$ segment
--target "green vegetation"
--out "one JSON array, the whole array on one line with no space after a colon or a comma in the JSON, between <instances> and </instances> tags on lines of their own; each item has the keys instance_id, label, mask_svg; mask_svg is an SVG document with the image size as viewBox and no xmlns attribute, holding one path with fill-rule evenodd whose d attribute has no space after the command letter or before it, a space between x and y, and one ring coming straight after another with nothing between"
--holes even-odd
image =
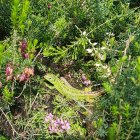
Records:
<instances>
[{"instance_id":1,"label":"green vegetation","mask_svg":"<svg viewBox=\"0 0 140 140\"><path fill-rule=\"evenodd\" d=\"M0 140L23 140L49 140L54 139L79 140L83 139L92 140L139 140L140 138L140 54L140 4L139 0L52 0L0 0ZM102 95L96 98L91 98L89 102L83 99L89 92L89 95L100 92L103 91ZM57 78L58 84L53 82L48 78L50 73ZM69 93L74 96L67 99ZM82 100L77 99L81 93ZM47 78L43 78L46 74ZM63 83L59 78L63 79ZM60 87L63 87L63 92Z\"/></svg>"}]
</instances>

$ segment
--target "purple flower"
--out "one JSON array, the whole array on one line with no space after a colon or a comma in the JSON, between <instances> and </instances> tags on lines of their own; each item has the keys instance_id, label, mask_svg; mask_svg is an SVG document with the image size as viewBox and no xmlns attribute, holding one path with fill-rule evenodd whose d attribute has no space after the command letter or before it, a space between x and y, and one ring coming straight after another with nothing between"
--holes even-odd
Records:
<instances>
[{"instance_id":1,"label":"purple flower","mask_svg":"<svg viewBox=\"0 0 140 140\"><path fill-rule=\"evenodd\" d=\"M53 121L53 116L50 112L45 118L45 121L46 123L50 121Z\"/></svg>"},{"instance_id":2,"label":"purple flower","mask_svg":"<svg viewBox=\"0 0 140 140\"><path fill-rule=\"evenodd\" d=\"M54 117L50 112L45 118L45 122L49 124L49 125L48 129L50 133L61 133L66 131L70 129L70 125L68 121L66 120L65 120L58 118L54 118Z\"/></svg>"},{"instance_id":3,"label":"purple flower","mask_svg":"<svg viewBox=\"0 0 140 140\"><path fill-rule=\"evenodd\" d=\"M55 121L53 124L54 127L57 127L58 125L59 124Z\"/></svg>"},{"instance_id":4,"label":"purple flower","mask_svg":"<svg viewBox=\"0 0 140 140\"><path fill-rule=\"evenodd\" d=\"M21 52L25 52L25 51L27 47L27 43L24 39L21 43Z\"/></svg>"},{"instance_id":5,"label":"purple flower","mask_svg":"<svg viewBox=\"0 0 140 140\"><path fill-rule=\"evenodd\" d=\"M70 130L70 125L68 121L64 121L64 124L60 127L63 127L61 128L67 131L69 128Z\"/></svg>"},{"instance_id":6,"label":"purple flower","mask_svg":"<svg viewBox=\"0 0 140 140\"><path fill-rule=\"evenodd\" d=\"M86 81L82 82L85 86L89 86L91 83L91 81L89 80L84 80Z\"/></svg>"},{"instance_id":7,"label":"purple flower","mask_svg":"<svg viewBox=\"0 0 140 140\"><path fill-rule=\"evenodd\" d=\"M82 78L81 76L82 81L83 81L87 80L86 76L82 74Z\"/></svg>"},{"instance_id":8,"label":"purple flower","mask_svg":"<svg viewBox=\"0 0 140 140\"><path fill-rule=\"evenodd\" d=\"M48 117L49 119L53 119L54 116L50 113L49 112Z\"/></svg>"},{"instance_id":9,"label":"purple flower","mask_svg":"<svg viewBox=\"0 0 140 140\"><path fill-rule=\"evenodd\" d=\"M55 133L59 132L58 128L53 126L54 125L50 125L48 129L49 129L50 133Z\"/></svg>"},{"instance_id":10,"label":"purple flower","mask_svg":"<svg viewBox=\"0 0 140 140\"><path fill-rule=\"evenodd\" d=\"M57 120L56 118L56 123L59 124L61 124L61 122L59 118Z\"/></svg>"},{"instance_id":11,"label":"purple flower","mask_svg":"<svg viewBox=\"0 0 140 140\"><path fill-rule=\"evenodd\" d=\"M82 82L85 86L89 86L91 83L91 81L86 78L85 74L82 74L81 81L82 79Z\"/></svg>"},{"instance_id":12,"label":"purple flower","mask_svg":"<svg viewBox=\"0 0 140 140\"><path fill-rule=\"evenodd\" d=\"M27 46L27 41L23 40L20 42L20 50L22 57L26 59L29 58L29 54L27 52L26 54Z\"/></svg>"},{"instance_id":13,"label":"purple flower","mask_svg":"<svg viewBox=\"0 0 140 140\"><path fill-rule=\"evenodd\" d=\"M24 53L23 56L26 60L27 59L29 58L29 54L28 53Z\"/></svg>"},{"instance_id":14,"label":"purple flower","mask_svg":"<svg viewBox=\"0 0 140 140\"><path fill-rule=\"evenodd\" d=\"M60 124L63 125L64 123L64 122L61 118Z\"/></svg>"}]
</instances>

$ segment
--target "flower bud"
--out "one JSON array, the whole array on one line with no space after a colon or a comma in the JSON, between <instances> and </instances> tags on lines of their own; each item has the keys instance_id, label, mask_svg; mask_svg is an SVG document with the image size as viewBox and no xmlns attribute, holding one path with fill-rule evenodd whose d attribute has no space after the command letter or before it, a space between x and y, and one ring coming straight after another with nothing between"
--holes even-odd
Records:
<instances>
[{"instance_id":1,"label":"flower bud","mask_svg":"<svg viewBox=\"0 0 140 140\"><path fill-rule=\"evenodd\" d=\"M8 76L12 75L13 71L14 70L10 67L12 66L7 66L6 69L5 73L7 77Z\"/></svg>"},{"instance_id":2,"label":"flower bud","mask_svg":"<svg viewBox=\"0 0 140 140\"><path fill-rule=\"evenodd\" d=\"M88 86L92 83L91 82L90 80L86 80L82 83L86 86Z\"/></svg>"},{"instance_id":3,"label":"flower bud","mask_svg":"<svg viewBox=\"0 0 140 140\"><path fill-rule=\"evenodd\" d=\"M24 39L21 43L21 52L25 52L25 51L27 47L27 43Z\"/></svg>"},{"instance_id":4,"label":"flower bud","mask_svg":"<svg viewBox=\"0 0 140 140\"><path fill-rule=\"evenodd\" d=\"M10 76L6 76L6 81L12 80L13 79L13 75L8 75Z\"/></svg>"},{"instance_id":5,"label":"flower bud","mask_svg":"<svg viewBox=\"0 0 140 140\"><path fill-rule=\"evenodd\" d=\"M30 58L29 57L29 54L27 53L26 53L22 56L26 59Z\"/></svg>"},{"instance_id":6,"label":"flower bud","mask_svg":"<svg viewBox=\"0 0 140 140\"><path fill-rule=\"evenodd\" d=\"M25 74L28 79L29 77L34 75L34 69L32 68L25 68L24 70L24 74Z\"/></svg>"},{"instance_id":7,"label":"flower bud","mask_svg":"<svg viewBox=\"0 0 140 140\"><path fill-rule=\"evenodd\" d=\"M20 79L20 82L23 81L25 81L27 79L25 74L24 73L22 74L21 75L19 79Z\"/></svg>"},{"instance_id":8,"label":"flower bud","mask_svg":"<svg viewBox=\"0 0 140 140\"><path fill-rule=\"evenodd\" d=\"M48 7L49 11L50 10L52 6L49 2Z\"/></svg>"},{"instance_id":9,"label":"flower bud","mask_svg":"<svg viewBox=\"0 0 140 140\"><path fill-rule=\"evenodd\" d=\"M83 82L84 81L87 80L86 76L85 76L83 73L81 78Z\"/></svg>"}]
</instances>

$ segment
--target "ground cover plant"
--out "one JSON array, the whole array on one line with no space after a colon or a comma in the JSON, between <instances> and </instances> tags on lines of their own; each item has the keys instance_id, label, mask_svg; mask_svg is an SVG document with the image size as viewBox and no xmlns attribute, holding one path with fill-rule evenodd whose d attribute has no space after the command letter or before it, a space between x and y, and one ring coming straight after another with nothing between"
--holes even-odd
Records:
<instances>
[{"instance_id":1,"label":"ground cover plant","mask_svg":"<svg viewBox=\"0 0 140 140\"><path fill-rule=\"evenodd\" d=\"M61 139L76 140L81 139L86 140L107 140L139 140L140 138L140 54L140 8L139 10L140 2L136 0L52 0L0 0L0 140L42 140Z\"/></svg>"}]
</instances>

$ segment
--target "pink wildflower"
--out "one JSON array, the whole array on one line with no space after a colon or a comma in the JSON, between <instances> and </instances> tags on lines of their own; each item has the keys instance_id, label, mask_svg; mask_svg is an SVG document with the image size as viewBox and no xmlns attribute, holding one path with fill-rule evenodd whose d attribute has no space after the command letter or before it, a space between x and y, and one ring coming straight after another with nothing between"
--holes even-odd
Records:
<instances>
[{"instance_id":1,"label":"pink wildflower","mask_svg":"<svg viewBox=\"0 0 140 140\"><path fill-rule=\"evenodd\" d=\"M10 76L6 76L6 81L12 80L13 79L13 75L8 75Z\"/></svg>"},{"instance_id":2,"label":"pink wildflower","mask_svg":"<svg viewBox=\"0 0 140 140\"><path fill-rule=\"evenodd\" d=\"M50 113L45 117L45 121L46 123L52 120L53 119L53 115Z\"/></svg>"},{"instance_id":3,"label":"pink wildflower","mask_svg":"<svg viewBox=\"0 0 140 140\"><path fill-rule=\"evenodd\" d=\"M25 68L24 70L24 74L25 74L28 79L29 77L34 75L34 69L32 68Z\"/></svg>"},{"instance_id":4,"label":"pink wildflower","mask_svg":"<svg viewBox=\"0 0 140 140\"><path fill-rule=\"evenodd\" d=\"M20 43L20 52L23 58L25 59L29 58L29 54L27 52L26 54L27 46L27 42L24 40L23 39Z\"/></svg>"},{"instance_id":5,"label":"pink wildflower","mask_svg":"<svg viewBox=\"0 0 140 140\"><path fill-rule=\"evenodd\" d=\"M91 84L91 81L86 78L85 74L82 74L81 78L83 85L88 86Z\"/></svg>"},{"instance_id":6,"label":"pink wildflower","mask_svg":"<svg viewBox=\"0 0 140 140\"><path fill-rule=\"evenodd\" d=\"M61 126L63 130L67 130L66 131L70 129L70 125L69 122L68 122L65 120L63 125Z\"/></svg>"},{"instance_id":7,"label":"pink wildflower","mask_svg":"<svg viewBox=\"0 0 140 140\"><path fill-rule=\"evenodd\" d=\"M58 118L54 118L54 117L50 112L45 118L45 122L49 124L49 125L48 129L50 133L61 133L65 132L70 129L70 125L68 121L66 120L65 120Z\"/></svg>"},{"instance_id":8,"label":"pink wildflower","mask_svg":"<svg viewBox=\"0 0 140 140\"><path fill-rule=\"evenodd\" d=\"M87 80L86 76L82 74L82 78L81 76L82 81L83 81Z\"/></svg>"},{"instance_id":9,"label":"pink wildflower","mask_svg":"<svg viewBox=\"0 0 140 140\"><path fill-rule=\"evenodd\" d=\"M91 83L91 81L89 80L84 80L86 81L82 82L85 86L89 86Z\"/></svg>"},{"instance_id":10,"label":"pink wildflower","mask_svg":"<svg viewBox=\"0 0 140 140\"><path fill-rule=\"evenodd\" d=\"M19 78L20 83L21 81L25 81L29 79L30 77L34 75L34 69L32 68L25 68L23 72Z\"/></svg>"},{"instance_id":11,"label":"pink wildflower","mask_svg":"<svg viewBox=\"0 0 140 140\"><path fill-rule=\"evenodd\" d=\"M26 59L30 58L29 57L29 54L27 53L26 53L22 56Z\"/></svg>"},{"instance_id":12,"label":"pink wildflower","mask_svg":"<svg viewBox=\"0 0 140 140\"><path fill-rule=\"evenodd\" d=\"M13 79L13 69L11 65L9 64L7 64L5 72L7 82L8 81Z\"/></svg>"},{"instance_id":13,"label":"pink wildflower","mask_svg":"<svg viewBox=\"0 0 140 140\"><path fill-rule=\"evenodd\" d=\"M5 74L7 75L5 76L9 76L12 75L13 71L13 68L9 65L7 65Z\"/></svg>"},{"instance_id":14,"label":"pink wildflower","mask_svg":"<svg viewBox=\"0 0 140 140\"><path fill-rule=\"evenodd\" d=\"M24 40L22 40L20 44L21 46L21 53L25 52L25 51L27 47L27 42Z\"/></svg>"},{"instance_id":15,"label":"pink wildflower","mask_svg":"<svg viewBox=\"0 0 140 140\"><path fill-rule=\"evenodd\" d=\"M20 83L22 81L25 81L27 79L25 74L23 73L22 73L19 79L20 79Z\"/></svg>"}]
</instances>

